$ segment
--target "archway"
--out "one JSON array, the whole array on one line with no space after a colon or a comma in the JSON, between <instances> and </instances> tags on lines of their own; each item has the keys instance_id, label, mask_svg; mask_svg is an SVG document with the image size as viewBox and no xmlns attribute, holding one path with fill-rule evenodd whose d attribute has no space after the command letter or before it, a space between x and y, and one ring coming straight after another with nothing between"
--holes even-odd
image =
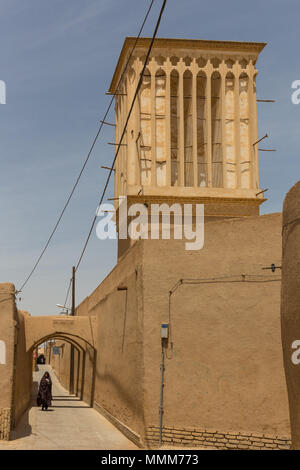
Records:
<instances>
[{"instance_id":1,"label":"archway","mask_svg":"<svg viewBox=\"0 0 300 470\"><path fill-rule=\"evenodd\" d=\"M94 346L88 341L76 335L69 334L62 332L52 332L36 341L31 347L29 352L33 357L33 352L42 344L48 344L48 350L46 356L47 362L53 369L60 383L72 394L76 395L79 399L84 401L91 407L93 407L96 369L97 352ZM61 371L61 362L65 367ZM59 341L59 343L54 345L53 341Z\"/></svg>"},{"instance_id":2,"label":"archway","mask_svg":"<svg viewBox=\"0 0 300 470\"><path fill-rule=\"evenodd\" d=\"M94 348L95 344L95 337L97 329L96 323L98 318L91 316L87 317L75 316L29 316L25 318L25 328L26 350L27 351L31 350L35 345L41 342L44 338L59 334L65 335L69 338L86 343L91 347Z\"/></svg>"}]
</instances>

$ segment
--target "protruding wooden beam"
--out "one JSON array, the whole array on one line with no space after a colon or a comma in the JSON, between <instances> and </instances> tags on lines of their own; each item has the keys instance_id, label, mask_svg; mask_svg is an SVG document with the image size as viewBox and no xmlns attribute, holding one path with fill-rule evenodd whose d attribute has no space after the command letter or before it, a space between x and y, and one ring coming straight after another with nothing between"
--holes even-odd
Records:
<instances>
[{"instance_id":1,"label":"protruding wooden beam","mask_svg":"<svg viewBox=\"0 0 300 470\"><path fill-rule=\"evenodd\" d=\"M115 93L107 92L104 94L108 95L119 96L127 96L127 94L125 93Z\"/></svg>"},{"instance_id":2,"label":"protruding wooden beam","mask_svg":"<svg viewBox=\"0 0 300 470\"><path fill-rule=\"evenodd\" d=\"M110 170L117 171L113 168L105 166L101 166L101 168L108 170Z\"/></svg>"},{"instance_id":3,"label":"protruding wooden beam","mask_svg":"<svg viewBox=\"0 0 300 470\"><path fill-rule=\"evenodd\" d=\"M262 102L273 103L277 101L274 100L260 99L255 100L258 102Z\"/></svg>"},{"instance_id":4,"label":"protruding wooden beam","mask_svg":"<svg viewBox=\"0 0 300 470\"><path fill-rule=\"evenodd\" d=\"M270 189L268 188L265 189L257 193L256 192L256 196L260 195L260 194L264 193Z\"/></svg>"},{"instance_id":5,"label":"protruding wooden beam","mask_svg":"<svg viewBox=\"0 0 300 470\"><path fill-rule=\"evenodd\" d=\"M118 145L123 146L127 146L127 144L125 143L118 143L108 142L109 145L120 146Z\"/></svg>"},{"instance_id":6,"label":"protruding wooden beam","mask_svg":"<svg viewBox=\"0 0 300 470\"><path fill-rule=\"evenodd\" d=\"M266 132L265 136L264 136L255 142L254 141L253 146L257 145L257 144L266 138L268 138L268 134Z\"/></svg>"},{"instance_id":7,"label":"protruding wooden beam","mask_svg":"<svg viewBox=\"0 0 300 470\"><path fill-rule=\"evenodd\" d=\"M100 123L102 123L109 126L116 127L116 124L105 122L107 121L100 120Z\"/></svg>"}]
</instances>

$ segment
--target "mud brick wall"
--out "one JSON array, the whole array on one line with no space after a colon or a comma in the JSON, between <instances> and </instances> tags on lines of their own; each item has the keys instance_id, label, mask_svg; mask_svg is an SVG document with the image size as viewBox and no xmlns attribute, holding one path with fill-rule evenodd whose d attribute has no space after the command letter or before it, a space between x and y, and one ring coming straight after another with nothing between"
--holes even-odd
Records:
<instances>
[{"instance_id":1,"label":"mud brick wall","mask_svg":"<svg viewBox=\"0 0 300 470\"><path fill-rule=\"evenodd\" d=\"M10 435L11 423L11 409L9 408L4 408L0 409L0 440L9 440Z\"/></svg>"},{"instance_id":2,"label":"mud brick wall","mask_svg":"<svg viewBox=\"0 0 300 470\"><path fill-rule=\"evenodd\" d=\"M185 446L192 447L208 447L217 449L264 450L288 450L291 446L291 441L289 437L267 435L256 433L244 432L219 432L215 430L204 430L173 427L171 426L164 426L162 432L162 445L181 447ZM159 426L148 426L146 434L146 444L150 447L154 447L159 445Z\"/></svg>"},{"instance_id":3,"label":"mud brick wall","mask_svg":"<svg viewBox=\"0 0 300 470\"><path fill-rule=\"evenodd\" d=\"M14 298L15 289L14 285L9 283L0 284L0 337L1 345L0 368L0 387L1 391L0 396L0 439L9 441L11 425L13 420L14 396L15 376L14 378L15 362L17 312L15 304L15 296Z\"/></svg>"}]
</instances>

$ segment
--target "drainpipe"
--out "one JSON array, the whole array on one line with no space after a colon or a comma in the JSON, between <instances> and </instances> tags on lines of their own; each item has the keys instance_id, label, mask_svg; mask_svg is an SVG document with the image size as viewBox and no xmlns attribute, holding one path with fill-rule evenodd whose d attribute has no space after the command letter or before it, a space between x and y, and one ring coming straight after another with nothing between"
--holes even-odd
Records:
<instances>
[{"instance_id":1,"label":"drainpipe","mask_svg":"<svg viewBox=\"0 0 300 470\"><path fill-rule=\"evenodd\" d=\"M164 378L164 372L165 368L164 363L164 354L163 339L162 342L162 348L161 363L160 368L161 372L161 376L160 395L160 406L159 410L160 414L159 433L159 446L163 445L162 444L162 429L163 409L163 398Z\"/></svg>"},{"instance_id":2,"label":"drainpipe","mask_svg":"<svg viewBox=\"0 0 300 470\"><path fill-rule=\"evenodd\" d=\"M162 444L162 432L163 412L163 401L164 381L165 363L165 359L164 348L167 347L168 343L168 335L169 325L167 324L161 324L161 363L160 367L161 373L160 397L160 402L159 413L160 417L159 428L159 446L163 445Z\"/></svg>"}]
</instances>

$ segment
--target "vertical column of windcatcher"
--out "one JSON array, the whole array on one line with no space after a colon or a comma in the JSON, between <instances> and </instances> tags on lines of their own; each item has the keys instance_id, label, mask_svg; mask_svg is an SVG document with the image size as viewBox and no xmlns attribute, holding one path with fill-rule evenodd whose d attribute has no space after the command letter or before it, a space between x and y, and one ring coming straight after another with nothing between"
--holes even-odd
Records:
<instances>
[{"instance_id":1,"label":"vertical column of windcatcher","mask_svg":"<svg viewBox=\"0 0 300 470\"><path fill-rule=\"evenodd\" d=\"M223 170L222 151L221 134L221 78L220 73L215 71L211 76L211 140L212 150L211 148L212 156L212 187L223 187L223 180L222 176Z\"/></svg>"},{"instance_id":2,"label":"vertical column of windcatcher","mask_svg":"<svg viewBox=\"0 0 300 470\"><path fill-rule=\"evenodd\" d=\"M198 185L198 173L197 150L197 75L198 67L195 68L195 60L192 66L193 71L192 76L192 149L193 171L193 186L196 188Z\"/></svg>"},{"instance_id":3,"label":"vertical column of windcatcher","mask_svg":"<svg viewBox=\"0 0 300 470\"><path fill-rule=\"evenodd\" d=\"M155 123L156 151L156 186L166 186L166 75L165 71L161 67L156 71L155 78Z\"/></svg>"},{"instance_id":4,"label":"vertical column of windcatcher","mask_svg":"<svg viewBox=\"0 0 300 470\"><path fill-rule=\"evenodd\" d=\"M172 153L171 146L171 71L170 73L171 68L171 64L168 58L165 65L166 75L165 110L166 118L165 122L166 128L166 140L165 144L166 166L166 186L171 187L171 151Z\"/></svg>"},{"instance_id":5,"label":"vertical column of windcatcher","mask_svg":"<svg viewBox=\"0 0 300 470\"><path fill-rule=\"evenodd\" d=\"M184 119L184 156L183 154L184 162L184 186L193 186L194 182L193 173L193 132L192 109L192 74L190 70L186 70L183 75L183 87Z\"/></svg>"},{"instance_id":6,"label":"vertical column of windcatcher","mask_svg":"<svg viewBox=\"0 0 300 470\"><path fill-rule=\"evenodd\" d=\"M179 121L180 123L179 102L179 74L177 70L172 70L171 75L171 101L170 99L171 107L171 170L171 186L179 186L179 136L180 128Z\"/></svg>"},{"instance_id":7,"label":"vertical column of windcatcher","mask_svg":"<svg viewBox=\"0 0 300 470\"><path fill-rule=\"evenodd\" d=\"M150 86L151 94L151 109L150 113L151 119L151 182L151 186L156 186L156 137L155 133L156 129L155 104L155 82L156 64L153 57L149 65L149 69L151 74L151 82Z\"/></svg>"},{"instance_id":8,"label":"vertical column of windcatcher","mask_svg":"<svg viewBox=\"0 0 300 470\"><path fill-rule=\"evenodd\" d=\"M207 79L205 73L201 70L197 75L196 105L197 109L196 111L197 129L197 183L198 187L204 187L208 186L208 168L207 147L208 149L207 140L208 137L207 132L207 113L208 115L207 106L207 101L206 97L207 89Z\"/></svg>"},{"instance_id":9,"label":"vertical column of windcatcher","mask_svg":"<svg viewBox=\"0 0 300 470\"><path fill-rule=\"evenodd\" d=\"M139 97L140 101L140 123L141 133L139 141L139 148L140 150L139 159L141 178L141 184L142 186L151 184L152 155L151 148L152 139L151 112L151 74L149 69L147 68L144 73L142 85L140 91Z\"/></svg>"},{"instance_id":10,"label":"vertical column of windcatcher","mask_svg":"<svg viewBox=\"0 0 300 470\"><path fill-rule=\"evenodd\" d=\"M118 89L119 97L118 95L120 106L119 120L118 133L118 139L116 143L120 142L121 135L124 124L124 101L123 92L124 88L123 85L125 77L124 76L123 80ZM125 147L121 146L119 152L119 154L117 160L119 160L120 170L120 189L121 195L125 195L125 185L126 171L125 166L126 168L126 162L124 158L124 148ZM117 146L114 147L114 152L116 152ZM125 138L123 138L123 143L125 142Z\"/></svg>"},{"instance_id":11,"label":"vertical column of windcatcher","mask_svg":"<svg viewBox=\"0 0 300 470\"><path fill-rule=\"evenodd\" d=\"M236 125L235 96L234 92L235 86L235 78L232 72L228 71L225 78L225 125L224 144L225 150L224 161L224 165L226 168L226 183L225 187L232 188L237 188L237 176L236 153L236 149L235 145L236 141L235 137L236 131Z\"/></svg>"},{"instance_id":12,"label":"vertical column of windcatcher","mask_svg":"<svg viewBox=\"0 0 300 470\"><path fill-rule=\"evenodd\" d=\"M226 65L223 59L221 66L220 64L221 84L220 96L221 98L221 142L222 164L222 172L223 188L227 187L227 173L226 150Z\"/></svg>"},{"instance_id":13,"label":"vertical column of windcatcher","mask_svg":"<svg viewBox=\"0 0 300 470\"><path fill-rule=\"evenodd\" d=\"M133 111L129 119L126 135L127 137L127 148L125 145L124 149L127 154L127 185L130 186L136 185L138 177L137 176L137 145L139 133L138 128L138 121L137 116L139 116L138 103L137 99L134 104ZM131 66L128 72L127 77L127 102L131 105L138 82L139 78L133 65L131 62Z\"/></svg>"},{"instance_id":14,"label":"vertical column of windcatcher","mask_svg":"<svg viewBox=\"0 0 300 470\"><path fill-rule=\"evenodd\" d=\"M207 65L207 70L206 91L205 95L206 107L206 118L207 138L206 136L207 142L207 169L208 187L212 187L212 135L211 128L212 124L211 115L211 83L212 67L209 62Z\"/></svg>"},{"instance_id":15,"label":"vertical column of windcatcher","mask_svg":"<svg viewBox=\"0 0 300 470\"><path fill-rule=\"evenodd\" d=\"M233 67L234 81L234 106L236 119L235 120L235 142L236 166L236 174L237 180L236 186L241 189L241 167L240 144L240 104L239 81L239 67L236 62Z\"/></svg>"},{"instance_id":16,"label":"vertical column of windcatcher","mask_svg":"<svg viewBox=\"0 0 300 470\"><path fill-rule=\"evenodd\" d=\"M241 188L248 189L251 187L250 180L250 153L249 130L249 104L248 81L248 75L244 72L239 75L239 94L240 126L240 160L241 182Z\"/></svg>"},{"instance_id":17,"label":"vertical column of windcatcher","mask_svg":"<svg viewBox=\"0 0 300 470\"><path fill-rule=\"evenodd\" d=\"M135 127L135 160L134 158L135 164L135 184L139 186L143 183L141 181L142 177L141 156L142 147L141 149L142 139L142 130L141 125L142 121L141 104L141 91L143 87L143 81L141 86L140 91L137 97L135 105L134 119ZM140 75L142 71L142 65L141 61L137 58L134 62L135 80L135 89L136 89Z\"/></svg>"},{"instance_id":18,"label":"vertical column of windcatcher","mask_svg":"<svg viewBox=\"0 0 300 470\"><path fill-rule=\"evenodd\" d=\"M257 72L253 63L253 60L249 65L249 99L250 111L249 109L250 117L250 148L252 175L252 186L255 190L259 188L259 173L258 150L258 145L253 145L253 143L257 142L258 138L257 112L256 81Z\"/></svg>"},{"instance_id":19,"label":"vertical column of windcatcher","mask_svg":"<svg viewBox=\"0 0 300 470\"><path fill-rule=\"evenodd\" d=\"M184 66L182 59L181 58L178 65L179 73L178 99L179 101L179 137L179 165L178 186L184 186L184 150L185 152L184 143L185 145L184 138L184 86L183 82Z\"/></svg>"}]
</instances>

